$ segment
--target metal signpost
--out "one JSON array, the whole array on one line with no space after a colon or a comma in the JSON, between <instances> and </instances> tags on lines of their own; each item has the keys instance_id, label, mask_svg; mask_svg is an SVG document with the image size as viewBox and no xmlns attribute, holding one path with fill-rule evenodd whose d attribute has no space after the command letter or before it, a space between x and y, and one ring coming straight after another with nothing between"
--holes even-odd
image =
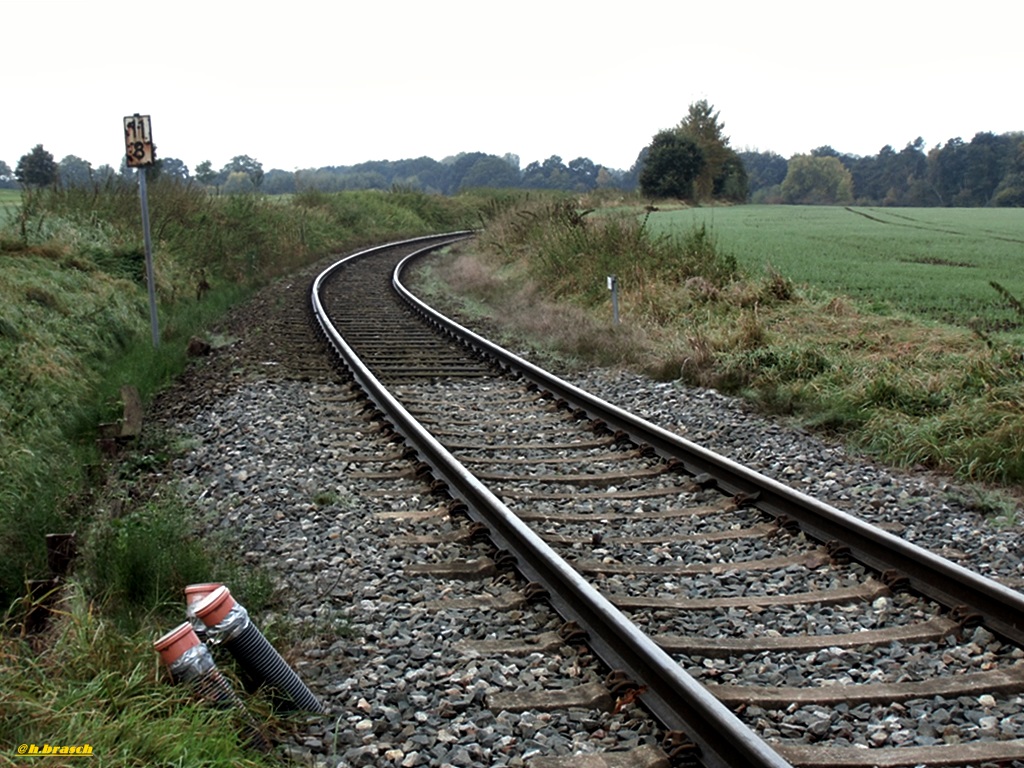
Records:
<instances>
[{"instance_id":1,"label":"metal signpost","mask_svg":"<svg viewBox=\"0 0 1024 768\"><path fill-rule=\"evenodd\" d=\"M146 168L154 165L156 160L149 115L136 114L124 117L124 129L126 153L126 165L137 169L139 182L145 253L150 309L152 337L154 347L159 347L159 332L155 290L146 180Z\"/></svg>"}]
</instances>

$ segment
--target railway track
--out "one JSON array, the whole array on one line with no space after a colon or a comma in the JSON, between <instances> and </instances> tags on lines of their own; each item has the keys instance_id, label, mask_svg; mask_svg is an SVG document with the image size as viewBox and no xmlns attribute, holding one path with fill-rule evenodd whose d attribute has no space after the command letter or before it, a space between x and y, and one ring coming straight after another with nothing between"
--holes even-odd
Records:
<instances>
[{"instance_id":1,"label":"railway track","mask_svg":"<svg viewBox=\"0 0 1024 768\"><path fill-rule=\"evenodd\" d=\"M316 279L312 302L319 324L361 388L405 442L405 457L466 525L433 533L418 528L406 542L417 547L423 570L442 574L453 557L452 542L467 539L486 549L480 567L517 570L526 583L524 595L543 598L566 621L572 641L583 639L614 675L607 684L614 700L638 699L664 727L666 755L709 766L988 766L1024 761L1022 698L1024 691L1024 596L730 462L552 377L430 312L392 275L400 264L408 271L412 256L459 238L455 236L375 249L340 262Z\"/></svg>"}]
</instances>

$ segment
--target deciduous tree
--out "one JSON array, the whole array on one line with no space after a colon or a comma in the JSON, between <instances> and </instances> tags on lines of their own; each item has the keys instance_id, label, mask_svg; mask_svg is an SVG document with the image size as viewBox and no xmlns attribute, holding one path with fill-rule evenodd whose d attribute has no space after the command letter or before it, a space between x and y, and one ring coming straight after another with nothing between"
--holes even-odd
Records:
<instances>
[{"instance_id":1,"label":"deciduous tree","mask_svg":"<svg viewBox=\"0 0 1024 768\"><path fill-rule=\"evenodd\" d=\"M934 148L929 154L929 163L928 178L932 188L939 200L940 205L950 206L963 185L964 176L966 171L966 156L965 145L961 137L949 139L943 146Z\"/></svg>"},{"instance_id":2,"label":"deciduous tree","mask_svg":"<svg viewBox=\"0 0 1024 768\"><path fill-rule=\"evenodd\" d=\"M59 179L61 184L66 187L85 187L90 185L93 180L93 172L90 163L74 155L68 155L63 158L58 165Z\"/></svg>"},{"instance_id":3,"label":"deciduous tree","mask_svg":"<svg viewBox=\"0 0 1024 768\"><path fill-rule=\"evenodd\" d=\"M272 169L265 174L261 189L264 194L272 195L279 194L288 194L297 192L297 183L300 176L300 172L290 172L279 169Z\"/></svg>"},{"instance_id":4,"label":"deciduous tree","mask_svg":"<svg viewBox=\"0 0 1024 768\"><path fill-rule=\"evenodd\" d=\"M477 160L466 172L463 176L460 183L460 189L485 188L506 188L519 186L519 171L506 161L496 156L487 155Z\"/></svg>"},{"instance_id":5,"label":"deciduous tree","mask_svg":"<svg viewBox=\"0 0 1024 768\"><path fill-rule=\"evenodd\" d=\"M989 205L1015 153L1016 147L1007 135L998 136L989 132L982 132L975 135L966 147L965 170L962 188L954 200L959 205L978 206Z\"/></svg>"},{"instance_id":6,"label":"deciduous tree","mask_svg":"<svg viewBox=\"0 0 1024 768\"><path fill-rule=\"evenodd\" d=\"M724 134L724 124L719 119L719 114L708 101L702 99L690 105L687 116L680 122L676 129L680 134L693 140L702 151L704 159L704 164L695 181L696 196L700 199L710 199L726 187L726 176L736 176L737 161L741 169L742 163L734 151L728 147L729 137ZM734 178L731 185L733 189L741 182L738 178ZM741 199L747 196L744 188Z\"/></svg>"},{"instance_id":7,"label":"deciduous tree","mask_svg":"<svg viewBox=\"0 0 1024 768\"><path fill-rule=\"evenodd\" d=\"M214 184L219 174L213 170L211 161L205 160L198 164L195 169L195 178L201 183L205 185L209 185Z\"/></svg>"},{"instance_id":8,"label":"deciduous tree","mask_svg":"<svg viewBox=\"0 0 1024 768\"><path fill-rule=\"evenodd\" d=\"M584 157L579 157L568 162L568 172L572 189L580 192L590 191L596 188L598 175L598 167L591 159Z\"/></svg>"},{"instance_id":9,"label":"deciduous tree","mask_svg":"<svg viewBox=\"0 0 1024 768\"><path fill-rule=\"evenodd\" d=\"M1020 138L1016 154L1008 172L1004 176L993 197L993 205L1001 207L1024 207L1024 138Z\"/></svg>"},{"instance_id":10,"label":"deciduous tree","mask_svg":"<svg viewBox=\"0 0 1024 768\"><path fill-rule=\"evenodd\" d=\"M255 192L256 188L248 174L241 171L235 171L229 173L222 187L223 194L245 194Z\"/></svg>"},{"instance_id":11,"label":"deciduous tree","mask_svg":"<svg viewBox=\"0 0 1024 768\"><path fill-rule=\"evenodd\" d=\"M786 177L789 164L785 158L774 152L745 151L739 154L748 175L748 185L749 193L753 201L757 202L774 194L777 198L779 192L777 188L772 192L768 191L778 187Z\"/></svg>"},{"instance_id":12,"label":"deciduous tree","mask_svg":"<svg viewBox=\"0 0 1024 768\"><path fill-rule=\"evenodd\" d=\"M15 178L14 172L6 162L0 160L0 188L9 188L14 186Z\"/></svg>"},{"instance_id":13,"label":"deciduous tree","mask_svg":"<svg viewBox=\"0 0 1024 768\"><path fill-rule=\"evenodd\" d=\"M108 164L103 164L93 171L93 177L97 184L105 185L106 184L111 184L118 180L118 171Z\"/></svg>"},{"instance_id":14,"label":"deciduous tree","mask_svg":"<svg viewBox=\"0 0 1024 768\"><path fill-rule=\"evenodd\" d=\"M715 198L738 202L743 202L748 198L749 182L748 175L742 160L738 154L730 148L726 148L726 158L719 173L714 179L713 194Z\"/></svg>"},{"instance_id":15,"label":"deciduous tree","mask_svg":"<svg viewBox=\"0 0 1024 768\"><path fill-rule=\"evenodd\" d=\"M40 187L54 184L58 178L58 165L55 161L53 155L44 149L43 144L38 144L30 152L20 158L15 171L15 175L19 182L26 186Z\"/></svg>"},{"instance_id":16,"label":"deciduous tree","mask_svg":"<svg viewBox=\"0 0 1024 768\"><path fill-rule=\"evenodd\" d=\"M639 186L642 193L648 197L661 198L693 199L695 195L695 183L704 167L704 153L696 141L673 130L659 132L655 135L649 148L639 175Z\"/></svg>"},{"instance_id":17,"label":"deciduous tree","mask_svg":"<svg viewBox=\"0 0 1024 768\"><path fill-rule=\"evenodd\" d=\"M232 173L243 173L247 175L252 184L255 189L259 189L263 179L264 171L261 163L254 159L246 155L240 155L232 158L221 170L221 174L229 180Z\"/></svg>"},{"instance_id":18,"label":"deciduous tree","mask_svg":"<svg viewBox=\"0 0 1024 768\"><path fill-rule=\"evenodd\" d=\"M178 181L187 181L190 176L189 170L183 161L177 158L161 158L156 161L156 166L159 175L167 178L171 178Z\"/></svg>"},{"instance_id":19,"label":"deciduous tree","mask_svg":"<svg viewBox=\"0 0 1024 768\"><path fill-rule=\"evenodd\" d=\"M853 196L852 176L837 157L816 157L809 155L796 155L789 160L787 175L781 186L783 201L792 204L846 204L852 202Z\"/></svg>"},{"instance_id":20,"label":"deciduous tree","mask_svg":"<svg viewBox=\"0 0 1024 768\"><path fill-rule=\"evenodd\" d=\"M570 172L560 156L552 155L541 163L533 162L527 165L522 174L522 185L529 188L544 189L572 189Z\"/></svg>"}]
</instances>

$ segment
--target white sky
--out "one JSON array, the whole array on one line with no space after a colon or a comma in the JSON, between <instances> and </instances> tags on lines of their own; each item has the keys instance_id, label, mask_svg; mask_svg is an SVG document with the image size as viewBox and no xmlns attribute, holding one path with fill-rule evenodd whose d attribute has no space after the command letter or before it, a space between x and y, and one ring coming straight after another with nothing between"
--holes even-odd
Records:
<instances>
[{"instance_id":1,"label":"white sky","mask_svg":"<svg viewBox=\"0 0 1024 768\"><path fill-rule=\"evenodd\" d=\"M920 134L928 147L982 131L1024 130L1021 81L1024 4L1017 0L978 0L972 3L908 0L717 0L515 0L501 3L461 0L255 1L0 0L0 158L14 168L19 158L40 143L58 160L70 154L118 168L124 152L122 117L149 113L158 157L177 157L191 169L206 159L218 170L235 155L250 155L270 171L428 156L438 160L459 152L515 153L523 165L557 154L566 162L582 155L609 167L627 169L656 132L679 123L691 102L705 98L717 109L733 148L771 150L787 157L828 143L843 153L874 154L887 143L899 150Z\"/></svg>"}]
</instances>

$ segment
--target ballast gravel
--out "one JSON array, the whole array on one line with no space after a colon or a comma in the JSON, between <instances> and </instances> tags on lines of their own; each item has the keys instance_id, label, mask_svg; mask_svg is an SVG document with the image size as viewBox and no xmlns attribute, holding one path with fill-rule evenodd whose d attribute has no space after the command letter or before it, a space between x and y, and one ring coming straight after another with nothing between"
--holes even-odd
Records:
<instances>
[{"instance_id":1,"label":"ballast gravel","mask_svg":"<svg viewBox=\"0 0 1024 768\"><path fill-rule=\"evenodd\" d=\"M655 383L643 377L619 371L600 370L566 377L570 382L689 440L873 524L880 525L907 540L1017 589L1024 587L1024 534L1020 526L1024 510L1018 502L1015 512L993 520L972 509L976 494L944 478L921 472L899 472L850 455L842 446L824 441L804 431L757 415L747 403L712 390L692 388L673 383Z\"/></svg>"},{"instance_id":2,"label":"ballast gravel","mask_svg":"<svg viewBox=\"0 0 1024 768\"><path fill-rule=\"evenodd\" d=\"M337 388L324 383L242 375L193 408L178 407L168 425L191 446L174 468L181 493L199 509L206 530L227 532L248 562L269 572L286 604L253 616L269 635L287 639L286 658L327 708L327 717L312 717L285 749L296 763L319 766L527 766L532 757L627 749L657 742L658 733L629 705L616 714L585 707L552 713L493 711L487 697L520 689L553 690L594 681L585 651L567 645L552 653L489 655L473 651L473 641L506 639L557 628L561 620L545 606L488 609L481 596L500 601L521 594L521 585L499 575L476 580L419 575L409 566L486 555L486 547L468 556L465 544L410 545L395 537L445 534L457 528L417 481L375 476L408 471L407 463L387 456L393 449L371 423L336 405ZM616 370L567 375L568 380L691 440L1011 586L1024 585L1023 538L1017 526L987 519L970 508L971 494L941 478L879 467L804 432L758 416L741 402L712 391L658 383ZM909 702L889 707L756 709L745 713L764 736L813 742L828 738L863 746L921 745L979 737L1003 738L1023 728L1020 696L1008 701ZM969 651L941 646L894 648L888 660L850 650L834 651L853 680L893 680L903 665L908 673L925 675L946 657ZM697 677L734 686L753 668L766 684L793 684L813 659L765 653L759 666L728 659L679 659ZM720 591L723 576L695 576L683 595L679 584L650 578L612 575L605 587L621 594L645 594L652 586L672 596L702 596L701 583ZM756 589L757 577L729 573L739 595ZM879 620L879 606L845 619L867 628ZM972 642L991 655L1009 654L981 635ZM728 613L700 619L728 635ZM796 568L792 579L816 579L814 574ZM787 621L821 621L802 614Z\"/></svg>"},{"instance_id":3,"label":"ballast gravel","mask_svg":"<svg viewBox=\"0 0 1024 768\"><path fill-rule=\"evenodd\" d=\"M583 706L556 712L509 711L488 707L489 696L516 691L558 691L601 680L587 650L566 645L549 653L485 654L474 650L473 642L508 640L558 629L562 620L544 604L495 609L480 602L482 593L496 600L521 597L522 584L500 575L478 580L415 575L415 566L487 556L486 546L467 555L465 543L408 544L402 537L445 535L454 529L441 500L430 498L422 482L399 476L409 468L385 458L376 463L366 459L395 450L366 423L320 423L314 416L332 395L330 386L288 381L250 382L173 427L193 446L175 467L181 490L198 508L208 531L229 531L249 563L269 571L288 606L254 616L272 638L280 633L291 641L286 657L327 710L326 717L311 717L304 736L286 748L292 760L318 766L523 766L532 756L564 756L658 744L652 725L631 704L612 714L604 707Z\"/></svg>"}]
</instances>

